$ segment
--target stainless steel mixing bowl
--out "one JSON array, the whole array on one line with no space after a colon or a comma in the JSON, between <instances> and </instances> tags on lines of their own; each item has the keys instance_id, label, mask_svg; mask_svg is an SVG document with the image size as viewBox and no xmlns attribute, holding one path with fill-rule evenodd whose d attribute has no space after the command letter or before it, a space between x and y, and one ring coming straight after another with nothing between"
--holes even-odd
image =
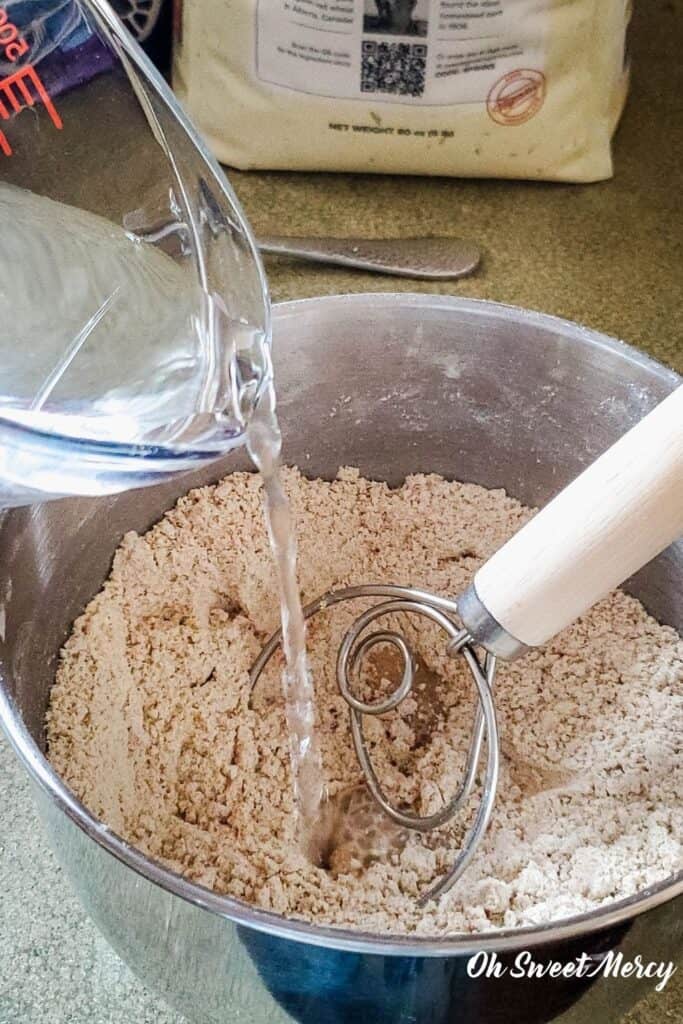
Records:
<instances>
[{"instance_id":1,"label":"stainless steel mixing bowl","mask_svg":"<svg viewBox=\"0 0 683 1024\"><path fill-rule=\"evenodd\" d=\"M271 1022L291 1020L323 1024L357 1021L432 1024L480 1022L614 1022L653 981L598 976L576 980L469 978L468 957L479 950L498 953L507 967L519 951L530 950L538 960L568 960L587 952L597 965L610 949L649 961L678 960L683 952L683 875L674 876L644 893L600 911L544 927L435 940L387 939L293 922L209 892L151 862L92 817L54 775L44 757L44 717L58 652L72 622L103 583L115 548L125 530L145 531L185 490L246 464L237 454L199 473L152 488L99 500L72 500L6 513L0 537L0 719L33 780L41 814L60 860L85 906L111 943L140 977L195 1022ZM333 477L340 463L358 465L364 474L397 484L409 473L426 470L505 489L527 503L543 504L590 460L681 382L675 374L618 342L558 319L478 301L410 295L357 295L283 304L275 313L276 370L287 458L311 474ZM641 572L628 586L660 620L683 629L683 544L678 544Z\"/></svg>"}]
</instances>

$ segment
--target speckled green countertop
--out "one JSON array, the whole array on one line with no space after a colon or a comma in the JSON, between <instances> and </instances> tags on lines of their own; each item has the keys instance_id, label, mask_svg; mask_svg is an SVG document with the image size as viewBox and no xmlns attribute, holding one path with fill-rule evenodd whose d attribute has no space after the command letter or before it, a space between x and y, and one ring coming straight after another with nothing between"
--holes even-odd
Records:
<instances>
[{"instance_id":1,"label":"speckled green countertop","mask_svg":"<svg viewBox=\"0 0 683 1024\"><path fill-rule=\"evenodd\" d=\"M608 183L586 186L330 175L234 174L232 180L258 233L363 235L367 237L428 234L459 235L480 242L486 256L477 275L461 282L437 285L274 261L268 263L274 300L360 290L421 290L490 298L550 312L585 323L638 345L683 372L681 290L683 122L680 113L683 79L680 56L683 49L683 1L651 0L639 6L631 33L634 70L632 94L615 143L616 178ZM145 990L99 936L72 895L44 841L31 804L26 778L0 739L0 1024L181 1024L181 1019ZM637 1006L623 1024L657 1024L683 1021L683 971L679 971L663 994L653 994Z\"/></svg>"}]
</instances>

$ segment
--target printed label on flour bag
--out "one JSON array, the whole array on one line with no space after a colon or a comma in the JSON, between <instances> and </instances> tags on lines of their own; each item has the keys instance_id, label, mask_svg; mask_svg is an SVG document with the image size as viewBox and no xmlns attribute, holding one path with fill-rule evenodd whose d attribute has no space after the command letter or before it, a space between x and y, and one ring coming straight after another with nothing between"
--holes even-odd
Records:
<instances>
[{"instance_id":1,"label":"printed label on flour bag","mask_svg":"<svg viewBox=\"0 0 683 1024\"><path fill-rule=\"evenodd\" d=\"M344 171L581 181L600 181L612 174L610 142L627 94L628 73L624 65L624 41L631 9L628 0L224 0L177 0L173 87L220 160L238 168Z\"/></svg>"},{"instance_id":2,"label":"printed label on flour bag","mask_svg":"<svg viewBox=\"0 0 683 1024\"><path fill-rule=\"evenodd\" d=\"M491 118L501 124L523 123L541 108L545 93L542 34L544 19L538 8L545 8L547 0L311 0L257 0L256 68L261 81L312 95L434 106L485 102Z\"/></svg>"}]
</instances>

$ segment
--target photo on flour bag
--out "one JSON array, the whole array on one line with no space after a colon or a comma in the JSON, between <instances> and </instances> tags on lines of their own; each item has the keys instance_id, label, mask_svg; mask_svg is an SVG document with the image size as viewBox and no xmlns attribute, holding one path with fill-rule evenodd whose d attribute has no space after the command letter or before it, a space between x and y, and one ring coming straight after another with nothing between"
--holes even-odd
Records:
<instances>
[{"instance_id":1,"label":"photo on flour bag","mask_svg":"<svg viewBox=\"0 0 683 1024\"><path fill-rule=\"evenodd\" d=\"M429 0L365 0L363 31L371 33L426 36L428 31Z\"/></svg>"},{"instance_id":2,"label":"photo on flour bag","mask_svg":"<svg viewBox=\"0 0 683 1024\"><path fill-rule=\"evenodd\" d=\"M531 179L591 182L612 176L611 140L626 97L628 78L625 43L631 7L622 0L409 0L318 0L314 3L295 3L290 0L233 0L229 19L214 0L175 1L173 84L177 94L222 163L244 169L288 169Z\"/></svg>"}]
</instances>

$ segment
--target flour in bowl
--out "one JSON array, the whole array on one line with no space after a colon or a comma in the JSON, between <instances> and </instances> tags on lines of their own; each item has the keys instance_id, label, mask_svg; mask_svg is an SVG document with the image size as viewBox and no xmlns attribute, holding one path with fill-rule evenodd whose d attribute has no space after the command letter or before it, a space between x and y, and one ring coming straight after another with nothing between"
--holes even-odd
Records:
<instances>
[{"instance_id":1,"label":"flour in bowl","mask_svg":"<svg viewBox=\"0 0 683 1024\"><path fill-rule=\"evenodd\" d=\"M296 841L287 736L277 657L250 695L249 668L268 635L278 626L278 597L256 474L236 473L211 488L193 491L143 537L128 533L115 556L111 577L80 618L64 648L48 714L48 751L53 766L92 811L147 854L197 882L284 915L374 932L440 935L534 924L566 917L635 893L683 868L683 772L680 747L683 722L683 642L673 630L655 622L637 600L617 591L548 645L513 664L500 664L497 698L502 744L502 773L492 825L470 869L442 900L419 909L415 898L451 864L467 822L457 822L429 835L388 836L372 829L371 809L356 788L360 780L348 726L348 710L337 689L333 666L341 636L364 603L339 605L309 622L308 647L316 694L318 732L328 791L369 824L366 851L337 827L321 866L309 863ZM332 588L370 582L407 583L452 596L462 592L480 565L533 514L503 492L424 475L410 477L397 491L344 468L332 482L306 480L296 469L284 472L297 520L300 582L305 602ZM402 617L401 626L420 654L417 695L365 727L379 774L391 798L428 814L457 788L470 734L473 697L461 660L447 657L442 633ZM378 693L396 666L380 651L373 670Z\"/></svg>"}]
</instances>

